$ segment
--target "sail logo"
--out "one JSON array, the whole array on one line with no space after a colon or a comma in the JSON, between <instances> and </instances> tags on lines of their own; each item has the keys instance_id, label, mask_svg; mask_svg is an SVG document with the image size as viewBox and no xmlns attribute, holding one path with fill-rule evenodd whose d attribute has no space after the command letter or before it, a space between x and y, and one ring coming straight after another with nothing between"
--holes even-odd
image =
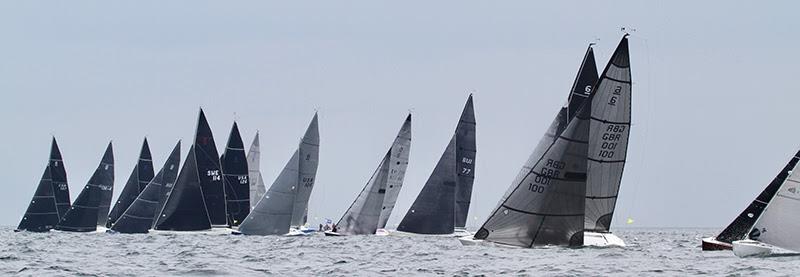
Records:
<instances>
[{"instance_id":1,"label":"sail logo","mask_svg":"<svg viewBox=\"0 0 800 277\"><path fill-rule=\"evenodd\" d=\"M584 90L584 94L588 95L588 93L589 95L592 89L592 85L588 85L586 86L585 86Z\"/></svg>"}]
</instances>

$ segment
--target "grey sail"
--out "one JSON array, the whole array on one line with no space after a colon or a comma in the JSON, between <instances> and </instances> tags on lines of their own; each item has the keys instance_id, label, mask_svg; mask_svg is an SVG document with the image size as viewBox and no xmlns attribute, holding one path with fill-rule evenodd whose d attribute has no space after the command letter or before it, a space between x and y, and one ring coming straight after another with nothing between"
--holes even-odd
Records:
<instances>
[{"instance_id":1,"label":"grey sail","mask_svg":"<svg viewBox=\"0 0 800 277\"><path fill-rule=\"evenodd\" d=\"M250 183L249 182L250 190L250 209L253 209L266 192L266 190L260 170L260 155L259 134L256 133L248 153L247 154L248 171Z\"/></svg>"},{"instance_id":2,"label":"grey sail","mask_svg":"<svg viewBox=\"0 0 800 277\"><path fill-rule=\"evenodd\" d=\"M388 221L394 208L401 189L403 185L405 175L408 165L411 146L411 115L409 114L400 129L392 145L388 162L388 169L386 191L382 205L377 227L381 229L385 228Z\"/></svg>"},{"instance_id":3,"label":"grey sail","mask_svg":"<svg viewBox=\"0 0 800 277\"><path fill-rule=\"evenodd\" d=\"M45 232L54 228L61 218L58 207L57 192L65 191L67 196L66 201L67 208L69 206L68 189L64 181L63 186L57 186L53 183L52 168L61 166L61 156L54 137L51 144L51 149L50 158L34 194L24 215L15 231Z\"/></svg>"},{"instance_id":4,"label":"grey sail","mask_svg":"<svg viewBox=\"0 0 800 277\"><path fill-rule=\"evenodd\" d=\"M384 213L386 209L384 203L388 196L387 193L390 185L394 194L393 199L396 200L396 192L399 192L407 165L408 149L410 141L400 135L410 135L410 114L405 121L401 129L390 148L384 156L379 165L365 186L337 224L338 229L338 233L353 235L374 234L378 228L385 227L385 222L380 222L383 215L388 219L391 209L388 212ZM405 162L397 165L398 159L393 157L401 157L405 155ZM396 166L402 166L402 171L398 170L397 167L391 167L393 160ZM395 172L391 173L394 182L389 182L390 172L393 168ZM393 151L397 151L397 155L393 155Z\"/></svg>"},{"instance_id":5,"label":"grey sail","mask_svg":"<svg viewBox=\"0 0 800 277\"><path fill-rule=\"evenodd\" d=\"M600 88L606 86L602 78L571 121L567 113L560 112L526 164L500 203L476 234L475 238L503 244L525 247L552 245L579 246L583 244L584 216L586 212L587 176L589 168L590 129L594 122L595 106L602 110L607 110L603 102L593 102L593 98L609 101L615 96L615 92ZM603 77L617 76L608 74L613 62L619 60L621 55L627 56L627 42L624 37L604 72ZM568 122L565 128L559 132L561 122Z\"/></svg>"},{"instance_id":6,"label":"grey sail","mask_svg":"<svg viewBox=\"0 0 800 277\"><path fill-rule=\"evenodd\" d=\"M313 172L316 173L316 160L318 156L318 144L319 140L317 128L317 116L316 114L299 146L277 178L263 197L258 202L239 227L239 232L246 235L282 235L288 233L291 226L300 226L295 224L294 218L304 219L308 201L299 209L297 200L303 178L310 178L310 185L313 186L314 176L303 175L312 169L301 170L301 166L308 165L313 158ZM308 159L305 163L301 160Z\"/></svg>"},{"instance_id":7,"label":"grey sail","mask_svg":"<svg viewBox=\"0 0 800 277\"><path fill-rule=\"evenodd\" d=\"M800 208L800 172L795 165L786 179L782 183L776 194L768 203L762 214L758 218L749 234L750 239L758 241L785 249L795 251L800 251L800 240L797 239L797 230L800 229L800 217L796 216Z\"/></svg>"},{"instance_id":8,"label":"grey sail","mask_svg":"<svg viewBox=\"0 0 800 277\"><path fill-rule=\"evenodd\" d=\"M455 133L455 146L457 179L455 195L455 228L465 228L471 201L472 192L475 175L476 141L476 126L472 95L470 95L464 108Z\"/></svg>"},{"instance_id":9,"label":"grey sail","mask_svg":"<svg viewBox=\"0 0 800 277\"><path fill-rule=\"evenodd\" d=\"M585 230L596 232L605 232L609 231L622 178L627 154L631 122L631 78L630 63L627 36L620 43L606 68L593 93L598 96L591 98L591 116L584 118L591 121L590 127L588 161L588 171L586 195Z\"/></svg>"},{"instance_id":10,"label":"grey sail","mask_svg":"<svg viewBox=\"0 0 800 277\"><path fill-rule=\"evenodd\" d=\"M113 186L113 165L114 167L112 144L109 143L99 165L87 184L76 199L69 210L56 227L56 230L76 232L87 232L96 231L98 226L104 226L105 222L100 222L100 208L106 198L106 192L110 191ZM103 214L102 218L107 218L107 214Z\"/></svg>"},{"instance_id":11,"label":"grey sail","mask_svg":"<svg viewBox=\"0 0 800 277\"><path fill-rule=\"evenodd\" d=\"M318 118L317 114L315 114L302 139L299 148L299 182L295 198L291 226L303 226L307 221L308 203L315 181L319 155L319 141Z\"/></svg>"},{"instance_id":12,"label":"grey sail","mask_svg":"<svg viewBox=\"0 0 800 277\"><path fill-rule=\"evenodd\" d=\"M178 142L169 155L165 163L156 175L144 188L144 189L115 222L111 227L111 230L121 233L147 233L153 226L154 221L163 204L167 189L172 187L177 177L179 168L180 156L180 142Z\"/></svg>"},{"instance_id":13,"label":"grey sail","mask_svg":"<svg viewBox=\"0 0 800 277\"><path fill-rule=\"evenodd\" d=\"M455 218L456 165L455 156L456 148L455 137L453 137L438 162L423 188L404 217L401 221L397 228L398 231L422 234L449 234L454 232Z\"/></svg>"},{"instance_id":14,"label":"grey sail","mask_svg":"<svg viewBox=\"0 0 800 277\"><path fill-rule=\"evenodd\" d=\"M131 174L109 215L106 227L110 228L119 218L122 214L145 188L146 185L151 181L154 176L154 172L152 158L147 140L145 137L139 156L138 161Z\"/></svg>"}]
</instances>

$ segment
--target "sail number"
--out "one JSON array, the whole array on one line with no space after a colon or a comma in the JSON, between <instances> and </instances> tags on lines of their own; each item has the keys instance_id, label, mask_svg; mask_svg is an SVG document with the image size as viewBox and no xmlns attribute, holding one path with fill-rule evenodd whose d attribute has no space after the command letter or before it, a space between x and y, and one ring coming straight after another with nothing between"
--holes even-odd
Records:
<instances>
[{"instance_id":1,"label":"sail number","mask_svg":"<svg viewBox=\"0 0 800 277\"><path fill-rule=\"evenodd\" d=\"M566 164L564 162L551 159L548 159L544 167L540 170L539 174L535 174L534 183L529 183L528 189L533 192L543 193L547 185L549 185L553 177L556 177L560 175L561 170L565 168Z\"/></svg>"},{"instance_id":2,"label":"sail number","mask_svg":"<svg viewBox=\"0 0 800 277\"><path fill-rule=\"evenodd\" d=\"M219 181L221 180L221 176L219 170L208 170L206 175L210 177L212 181Z\"/></svg>"},{"instance_id":3,"label":"sail number","mask_svg":"<svg viewBox=\"0 0 800 277\"><path fill-rule=\"evenodd\" d=\"M609 99L608 105L613 106L615 106L618 101L618 97L621 96L622 87L620 86L616 86L613 91L612 95Z\"/></svg>"},{"instance_id":4,"label":"sail number","mask_svg":"<svg viewBox=\"0 0 800 277\"><path fill-rule=\"evenodd\" d=\"M240 175L242 176L236 176L239 178L237 178L239 182L241 185L248 184L248 176L244 175Z\"/></svg>"},{"instance_id":5,"label":"sail number","mask_svg":"<svg viewBox=\"0 0 800 277\"><path fill-rule=\"evenodd\" d=\"M462 171L461 174L464 175L468 175L473 172L472 171L471 165L473 164L474 160L471 158L466 157L462 157L462 158L461 162L466 166L462 167Z\"/></svg>"},{"instance_id":6,"label":"sail number","mask_svg":"<svg viewBox=\"0 0 800 277\"><path fill-rule=\"evenodd\" d=\"M59 183L58 186L59 190L66 190L68 189L68 185L64 183Z\"/></svg>"},{"instance_id":7,"label":"sail number","mask_svg":"<svg viewBox=\"0 0 800 277\"><path fill-rule=\"evenodd\" d=\"M309 187L313 186L314 180L314 178L312 177L303 177L301 181L302 181L304 187Z\"/></svg>"},{"instance_id":8,"label":"sail number","mask_svg":"<svg viewBox=\"0 0 800 277\"><path fill-rule=\"evenodd\" d=\"M617 148L624 132L626 131L627 127L626 125L609 124L606 130L601 137L602 141L600 145L600 149L597 155L602 158L613 158L615 154L615 151Z\"/></svg>"}]
</instances>

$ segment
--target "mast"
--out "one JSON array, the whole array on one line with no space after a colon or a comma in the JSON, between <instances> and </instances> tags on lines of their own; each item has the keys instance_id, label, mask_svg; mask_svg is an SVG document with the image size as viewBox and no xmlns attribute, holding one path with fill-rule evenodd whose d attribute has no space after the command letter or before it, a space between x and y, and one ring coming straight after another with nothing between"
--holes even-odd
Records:
<instances>
[{"instance_id":1,"label":"mast","mask_svg":"<svg viewBox=\"0 0 800 277\"><path fill-rule=\"evenodd\" d=\"M390 155L388 163L388 172L386 188L386 192L382 206L377 228L381 229L385 228L388 221L394 208L401 189L403 185L405 175L408 165L411 148L411 114L409 113L395 139L390 150Z\"/></svg>"},{"instance_id":2,"label":"mast","mask_svg":"<svg viewBox=\"0 0 800 277\"><path fill-rule=\"evenodd\" d=\"M152 157L146 137L141 148L138 161L131 174L108 217L107 228L111 227L144 189L147 184L151 181L154 175Z\"/></svg>"},{"instance_id":3,"label":"mast","mask_svg":"<svg viewBox=\"0 0 800 277\"><path fill-rule=\"evenodd\" d=\"M260 157L259 134L258 131L254 138L247 156L248 171L249 175L250 191L249 190L250 198L250 209L253 209L257 203L263 196L266 192L266 190L260 170Z\"/></svg>"},{"instance_id":4,"label":"mast","mask_svg":"<svg viewBox=\"0 0 800 277\"><path fill-rule=\"evenodd\" d=\"M180 140L173 149L162 167L156 175L144 188L144 189L121 215L109 229L122 233L146 233L153 227L156 217L162 208L167 189L173 187L178 174L180 158Z\"/></svg>"},{"instance_id":5,"label":"mast","mask_svg":"<svg viewBox=\"0 0 800 277\"><path fill-rule=\"evenodd\" d=\"M225 152L220 159L225 187L226 200L229 222L230 226L238 226L246 217L250 210L250 200L249 195L250 187L248 175L248 165L243 143L240 135L237 123L235 121L230 133Z\"/></svg>"},{"instance_id":6,"label":"mast","mask_svg":"<svg viewBox=\"0 0 800 277\"><path fill-rule=\"evenodd\" d=\"M114 167L112 144L109 143L99 165L90 179L66 214L56 226L57 230L77 232L87 232L96 231L100 223L106 224L100 221L101 216L100 209L107 197L108 193L112 191L114 178L113 171L113 165ZM103 214L101 218L107 218L107 214Z\"/></svg>"},{"instance_id":7,"label":"mast","mask_svg":"<svg viewBox=\"0 0 800 277\"><path fill-rule=\"evenodd\" d=\"M197 179L200 183L205 208L208 214L212 226L228 227L225 191L220 164L219 156L213 136L204 112L200 108L197 127L195 135L194 146Z\"/></svg>"},{"instance_id":8,"label":"mast","mask_svg":"<svg viewBox=\"0 0 800 277\"><path fill-rule=\"evenodd\" d=\"M203 190L197 173L198 169L195 146L191 146L175 183L171 190L166 194L167 198L156 222L153 229L160 230L183 231L195 231L211 229L212 225L204 203Z\"/></svg>"}]
</instances>

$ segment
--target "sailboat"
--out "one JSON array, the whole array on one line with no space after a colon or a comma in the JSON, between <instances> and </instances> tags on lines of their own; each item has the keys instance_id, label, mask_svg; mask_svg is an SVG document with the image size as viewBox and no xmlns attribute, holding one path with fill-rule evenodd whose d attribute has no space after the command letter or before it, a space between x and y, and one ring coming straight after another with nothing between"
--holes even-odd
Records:
<instances>
[{"instance_id":1,"label":"sailboat","mask_svg":"<svg viewBox=\"0 0 800 277\"><path fill-rule=\"evenodd\" d=\"M776 194L781 186L785 182L800 160L800 152L797 152L779 173L755 199L721 232L716 236L702 239L702 251L732 250L734 241L746 239L747 233L753 228L756 221L762 214L767 206Z\"/></svg>"},{"instance_id":2,"label":"sailboat","mask_svg":"<svg viewBox=\"0 0 800 277\"><path fill-rule=\"evenodd\" d=\"M410 152L411 134L411 116L409 113L392 144L363 189L336 225L337 231L326 231L325 235L330 236L375 234L380 229L384 229L393 208L403 182ZM386 203L386 200L391 200L391 203Z\"/></svg>"},{"instance_id":3,"label":"sailboat","mask_svg":"<svg viewBox=\"0 0 800 277\"><path fill-rule=\"evenodd\" d=\"M61 154L54 136L51 142L51 148L48 163L46 167L32 199L24 215L15 231L45 232L54 228L63 216L69 210L70 204L69 189L67 184L66 175Z\"/></svg>"},{"instance_id":4,"label":"sailboat","mask_svg":"<svg viewBox=\"0 0 800 277\"><path fill-rule=\"evenodd\" d=\"M249 182L250 187L249 191L250 195L250 209L253 209L266 192L266 190L260 170L260 155L259 134L257 131L246 157L248 166Z\"/></svg>"},{"instance_id":5,"label":"sailboat","mask_svg":"<svg viewBox=\"0 0 800 277\"><path fill-rule=\"evenodd\" d=\"M238 126L235 121L230 133L225 152L220 158L221 167L223 174L223 181L225 185L225 194L227 203L228 221L229 225L234 226L238 226L246 217L250 211L250 204L249 191L250 191L248 166L243 143L239 131Z\"/></svg>"},{"instance_id":6,"label":"sailboat","mask_svg":"<svg viewBox=\"0 0 800 277\"><path fill-rule=\"evenodd\" d=\"M397 228L397 232L402 234L409 233L431 235L442 235L453 234L457 231L466 232L465 225L469 208L475 171L475 157L476 153L475 136L475 121L472 95L470 95L464 107L454 134L428 180Z\"/></svg>"},{"instance_id":7,"label":"sailboat","mask_svg":"<svg viewBox=\"0 0 800 277\"><path fill-rule=\"evenodd\" d=\"M733 241L732 250L736 256L743 257L762 255L785 251L800 252L800 242L796 237L798 228L800 228L800 219L796 214L800 209L800 172L796 171L799 153L791 160L795 162L786 172L788 176L783 180L772 198L764 202L756 203L759 208L751 204L753 216L755 222L749 230L746 239ZM765 206L762 213L758 216L760 206Z\"/></svg>"},{"instance_id":8,"label":"sailboat","mask_svg":"<svg viewBox=\"0 0 800 277\"><path fill-rule=\"evenodd\" d=\"M308 229L303 228L307 219L307 210L309 197L314 184L318 164L319 144L318 117L316 112L299 144L298 148L272 185L252 210L239 227L237 233L248 235L303 235L309 233Z\"/></svg>"},{"instance_id":9,"label":"sailboat","mask_svg":"<svg viewBox=\"0 0 800 277\"><path fill-rule=\"evenodd\" d=\"M101 212L101 206L110 206L110 198L106 204L107 194L113 190L114 176L114 166L112 144L110 141L101 160L101 161L94 173L87 184L82 190L67 212L55 228L56 230L74 232L92 232L97 231L98 227L105 228L105 220L100 219L107 219L107 213L100 216Z\"/></svg>"},{"instance_id":10,"label":"sailboat","mask_svg":"<svg viewBox=\"0 0 800 277\"><path fill-rule=\"evenodd\" d=\"M180 140L173 149L162 167L152 180L146 184L143 190L120 216L110 228L111 232L126 233L147 233L153 226L156 219L164 204L170 190L174 184L178 174L180 158L180 148L181 144Z\"/></svg>"},{"instance_id":11,"label":"sailboat","mask_svg":"<svg viewBox=\"0 0 800 277\"><path fill-rule=\"evenodd\" d=\"M110 228L145 188L147 184L151 181L154 175L152 158L147 139L145 138L141 149L138 161L120 195L119 195L116 203L108 216L109 217L105 227Z\"/></svg>"},{"instance_id":12,"label":"sailboat","mask_svg":"<svg viewBox=\"0 0 800 277\"><path fill-rule=\"evenodd\" d=\"M630 104L631 84L627 33L622 39L598 81L594 86L574 85L571 100L575 98L575 88L585 87L591 90L572 119L561 111L517 177L490 216L474 236L459 238L463 245L485 244L515 247L529 247L550 245L573 246L625 246L623 242L608 231L625 160L630 122ZM576 82L580 82L585 71L591 50L589 48ZM586 80L592 80L590 72Z\"/></svg>"}]
</instances>

